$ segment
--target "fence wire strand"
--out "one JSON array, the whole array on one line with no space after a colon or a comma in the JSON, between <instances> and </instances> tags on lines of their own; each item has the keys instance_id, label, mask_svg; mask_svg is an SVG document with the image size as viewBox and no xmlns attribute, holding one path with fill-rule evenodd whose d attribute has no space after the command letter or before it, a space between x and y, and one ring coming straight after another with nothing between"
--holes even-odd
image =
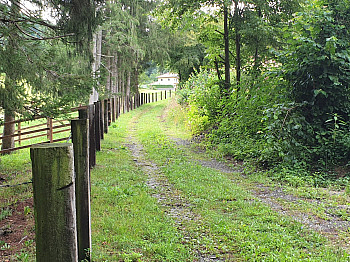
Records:
<instances>
[{"instance_id":1,"label":"fence wire strand","mask_svg":"<svg viewBox=\"0 0 350 262\"><path fill-rule=\"evenodd\" d=\"M31 184L34 182L30 181L27 181L29 182L25 182L13 185L0 185L0 188L6 188L17 187L18 186Z\"/></svg>"}]
</instances>

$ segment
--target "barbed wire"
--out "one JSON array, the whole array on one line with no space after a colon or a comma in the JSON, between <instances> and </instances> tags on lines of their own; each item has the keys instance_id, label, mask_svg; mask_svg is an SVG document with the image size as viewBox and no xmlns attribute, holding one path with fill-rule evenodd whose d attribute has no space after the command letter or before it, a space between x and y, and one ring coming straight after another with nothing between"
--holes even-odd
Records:
<instances>
[{"instance_id":1,"label":"barbed wire","mask_svg":"<svg viewBox=\"0 0 350 262\"><path fill-rule=\"evenodd\" d=\"M13 185L0 185L0 188L8 188L15 187L23 185L31 184L34 182L30 181L27 181L29 182L25 182Z\"/></svg>"}]
</instances>

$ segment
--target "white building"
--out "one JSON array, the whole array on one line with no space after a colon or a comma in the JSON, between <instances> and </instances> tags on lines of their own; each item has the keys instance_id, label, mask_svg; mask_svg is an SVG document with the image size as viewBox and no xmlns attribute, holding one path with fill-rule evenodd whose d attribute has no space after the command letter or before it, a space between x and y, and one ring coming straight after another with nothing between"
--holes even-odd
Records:
<instances>
[{"instance_id":1,"label":"white building","mask_svg":"<svg viewBox=\"0 0 350 262\"><path fill-rule=\"evenodd\" d=\"M151 84L150 85L155 87L160 86L171 86L175 89L177 86L179 82L179 78L177 74L167 73L162 75L161 75L157 77L158 81Z\"/></svg>"}]
</instances>

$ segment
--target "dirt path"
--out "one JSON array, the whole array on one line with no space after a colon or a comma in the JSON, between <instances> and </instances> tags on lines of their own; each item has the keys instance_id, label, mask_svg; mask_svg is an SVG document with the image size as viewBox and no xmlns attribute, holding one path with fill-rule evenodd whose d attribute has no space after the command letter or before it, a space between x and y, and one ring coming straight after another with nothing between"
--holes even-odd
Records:
<instances>
[{"instance_id":1,"label":"dirt path","mask_svg":"<svg viewBox=\"0 0 350 262\"><path fill-rule=\"evenodd\" d=\"M157 199L158 202L166 214L173 219L178 230L182 233L184 237L183 241L186 242L191 238L184 225L186 221L200 221L200 216L192 211L191 206L187 199L183 197L181 192L174 188L172 184L168 180L159 167L153 162L147 159L142 145L137 140L134 135L138 121L138 116L135 116L131 121L132 125L129 129L129 135L128 139L129 143L125 144L132 154L134 162L141 168L148 177L146 183L149 188L153 191L152 196ZM202 254L200 250L197 250L193 252L196 253L198 257L198 262L216 262L222 261L214 255Z\"/></svg>"}]
</instances>

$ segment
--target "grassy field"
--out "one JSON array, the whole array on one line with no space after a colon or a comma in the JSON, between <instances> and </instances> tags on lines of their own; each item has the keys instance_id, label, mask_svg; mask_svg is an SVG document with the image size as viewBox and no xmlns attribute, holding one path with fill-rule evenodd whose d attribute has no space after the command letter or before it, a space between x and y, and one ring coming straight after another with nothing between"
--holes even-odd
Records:
<instances>
[{"instance_id":1,"label":"grassy field","mask_svg":"<svg viewBox=\"0 0 350 262\"><path fill-rule=\"evenodd\" d=\"M91 172L92 249L93 261L260 261L350 261L349 255L343 247L323 235L312 230L289 216L281 214L257 199L252 190L256 183L273 183L259 173L253 174L248 177L242 175L241 168L232 171L208 166L202 164L210 159L201 149L187 144L185 140L191 138L182 121L186 118L181 109L168 100L146 105L120 117L110 128L102 143L102 149L97 155L97 165ZM5 178L5 183L15 183L30 179L30 164L28 150L17 154L1 157L0 176ZM9 206L22 202L31 197L31 186L0 189L1 210L0 222L11 218ZM287 187L289 191L296 195L308 194L311 199L328 198L319 189ZM33 249L26 246L29 242L25 242L11 261L34 261ZM334 205L347 201L346 195L336 198ZM8 243L0 243L0 249L11 248ZM308 207L314 213L322 213L319 209ZM29 211L28 219L32 219L33 211ZM345 236L344 243L350 240Z\"/></svg>"}]
</instances>

